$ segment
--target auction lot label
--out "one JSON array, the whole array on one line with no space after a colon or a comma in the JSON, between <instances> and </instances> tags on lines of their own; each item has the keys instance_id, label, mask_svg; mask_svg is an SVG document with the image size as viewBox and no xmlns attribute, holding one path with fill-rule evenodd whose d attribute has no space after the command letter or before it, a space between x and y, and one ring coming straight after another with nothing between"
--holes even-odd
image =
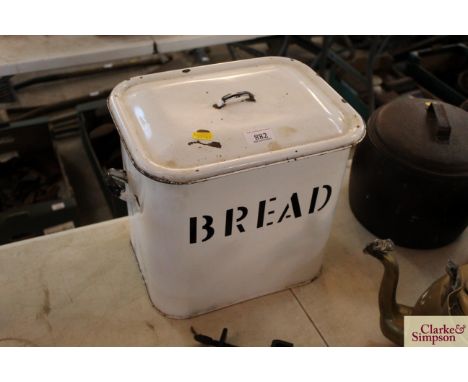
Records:
<instances>
[{"instance_id":1,"label":"auction lot label","mask_svg":"<svg viewBox=\"0 0 468 382\"><path fill-rule=\"evenodd\" d=\"M468 346L468 316L404 316L404 346L413 347L447 347Z\"/></svg>"}]
</instances>

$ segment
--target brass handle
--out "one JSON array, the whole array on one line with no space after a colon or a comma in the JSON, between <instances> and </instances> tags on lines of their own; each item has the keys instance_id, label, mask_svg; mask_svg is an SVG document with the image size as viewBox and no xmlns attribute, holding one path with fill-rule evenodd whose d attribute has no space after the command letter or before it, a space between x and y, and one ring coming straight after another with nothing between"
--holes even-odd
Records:
<instances>
[{"instance_id":1,"label":"brass handle","mask_svg":"<svg viewBox=\"0 0 468 382\"><path fill-rule=\"evenodd\" d=\"M239 98L245 96L249 97L244 101L251 102L256 102L255 96L250 92L248 91L241 91L236 93L228 94L222 97L217 103L213 104L213 108L220 109L226 106L226 102L230 99L235 98Z\"/></svg>"}]
</instances>

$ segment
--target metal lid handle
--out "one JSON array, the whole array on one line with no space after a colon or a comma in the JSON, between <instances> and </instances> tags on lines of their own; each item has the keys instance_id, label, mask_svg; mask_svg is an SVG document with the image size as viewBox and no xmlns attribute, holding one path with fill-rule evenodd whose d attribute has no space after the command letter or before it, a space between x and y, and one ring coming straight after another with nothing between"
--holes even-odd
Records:
<instances>
[{"instance_id":1,"label":"metal lid handle","mask_svg":"<svg viewBox=\"0 0 468 382\"><path fill-rule=\"evenodd\" d=\"M427 106L427 112L435 116L437 123L436 139L440 141L448 141L450 137L451 133L451 127L450 122L448 118L447 113L443 104L436 102L430 102Z\"/></svg>"},{"instance_id":2,"label":"metal lid handle","mask_svg":"<svg viewBox=\"0 0 468 382\"><path fill-rule=\"evenodd\" d=\"M244 101L252 102L256 102L256 100L254 96L251 92L247 91L241 91L239 92L225 95L215 104L213 104L213 108L220 109L227 105L226 104L227 101L232 98L239 98L245 96L249 97Z\"/></svg>"}]
</instances>

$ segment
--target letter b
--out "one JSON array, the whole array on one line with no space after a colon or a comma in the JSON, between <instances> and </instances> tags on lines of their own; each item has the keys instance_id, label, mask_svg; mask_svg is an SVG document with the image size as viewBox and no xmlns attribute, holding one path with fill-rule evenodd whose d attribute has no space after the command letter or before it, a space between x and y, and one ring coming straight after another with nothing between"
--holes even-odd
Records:
<instances>
[{"instance_id":1,"label":"letter b","mask_svg":"<svg viewBox=\"0 0 468 382\"><path fill-rule=\"evenodd\" d=\"M206 233L206 236L202 239L202 243L208 240L214 235L215 231L215 230L212 226L213 222L213 218L211 216L207 215L203 215L203 219L205 220L205 224L201 227ZM197 241L197 227L198 223L197 221L197 217L191 217L190 220L190 244L196 243Z\"/></svg>"}]
</instances>

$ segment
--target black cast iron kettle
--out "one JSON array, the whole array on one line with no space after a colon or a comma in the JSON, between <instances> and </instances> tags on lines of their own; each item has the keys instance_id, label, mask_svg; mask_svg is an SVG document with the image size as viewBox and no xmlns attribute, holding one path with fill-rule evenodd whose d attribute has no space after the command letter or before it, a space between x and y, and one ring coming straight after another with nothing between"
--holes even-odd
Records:
<instances>
[{"instance_id":1,"label":"black cast iron kettle","mask_svg":"<svg viewBox=\"0 0 468 382\"><path fill-rule=\"evenodd\" d=\"M433 100L403 97L381 107L372 114L367 127L367 136L356 148L351 170L349 189L350 206L355 216L367 229L380 238L390 238L399 246L422 249L441 247L457 239L468 225L468 112L452 105Z\"/></svg>"}]
</instances>

